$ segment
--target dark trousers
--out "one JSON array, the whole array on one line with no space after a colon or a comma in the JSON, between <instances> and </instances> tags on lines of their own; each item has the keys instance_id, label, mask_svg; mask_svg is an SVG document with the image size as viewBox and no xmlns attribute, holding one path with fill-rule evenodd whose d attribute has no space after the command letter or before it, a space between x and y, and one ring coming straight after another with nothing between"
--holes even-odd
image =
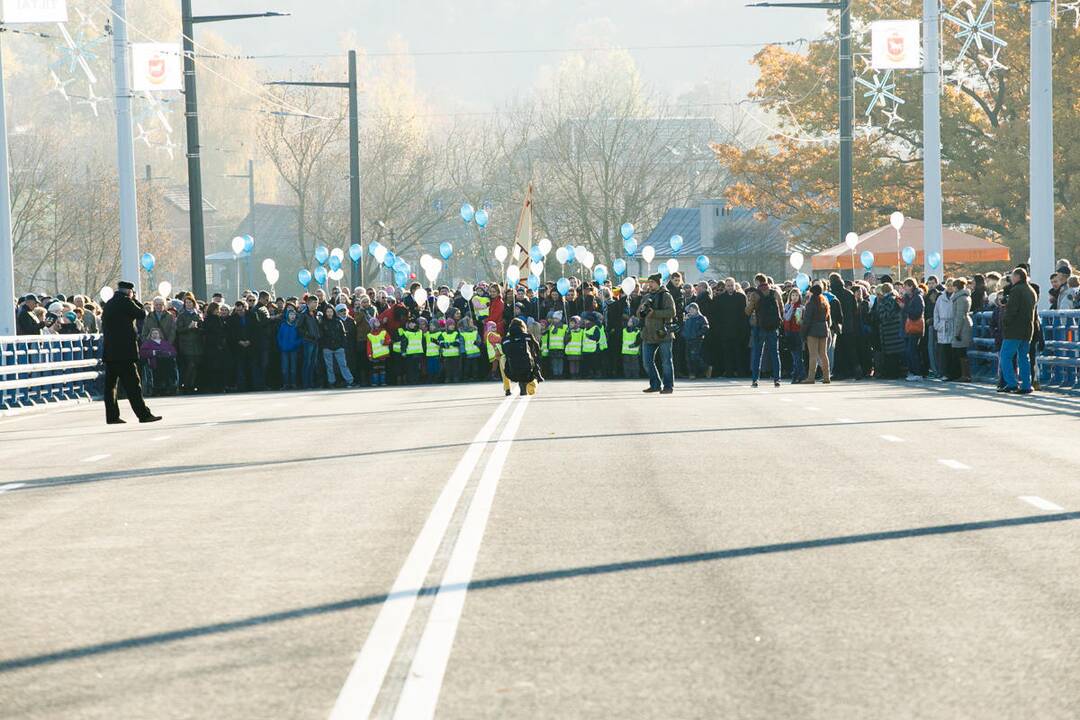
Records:
<instances>
[{"instance_id":1,"label":"dark trousers","mask_svg":"<svg viewBox=\"0 0 1080 720\"><path fill-rule=\"evenodd\" d=\"M858 339L853 330L841 334L837 337L835 354L836 368L834 375L838 374L842 377L861 378L863 374L858 349Z\"/></svg>"},{"instance_id":2,"label":"dark trousers","mask_svg":"<svg viewBox=\"0 0 1080 720\"><path fill-rule=\"evenodd\" d=\"M105 379L104 400L107 420L120 420L120 414L117 395L117 388L118 384L122 385L131 407L136 416L141 419L152 414L144 403L139 376L135 360L125 361L105 360Z\"/></svg>"}]
</instances>

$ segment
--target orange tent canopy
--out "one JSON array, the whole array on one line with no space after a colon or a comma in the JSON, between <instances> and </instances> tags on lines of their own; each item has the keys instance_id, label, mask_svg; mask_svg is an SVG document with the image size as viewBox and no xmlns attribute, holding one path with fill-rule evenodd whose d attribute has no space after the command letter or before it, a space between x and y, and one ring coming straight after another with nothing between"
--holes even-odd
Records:
<instances>
[{"instance_id":1,"label":"orange tent canopy","mask_svg":"<svg viewBox=\"0 0 1080 720\"><path fill-rule=\"evenodd\" d=\"M898 253L896 233L890 224L859 236L859 244L852 251L843 243L812 256L812 269L821 271L843 269L862 268L859 256L868 249L874 254L874 267L894 267L903 262ZM980 237L945 228L943 232L943 262L956 263L1004 262L1010 261L1010 252L1008 247ZM924 242L924 224L921 219L907 218L900 233L899 249L909 246L916 250L915 265L925 265Z\"/></svg>"}]
</instances>

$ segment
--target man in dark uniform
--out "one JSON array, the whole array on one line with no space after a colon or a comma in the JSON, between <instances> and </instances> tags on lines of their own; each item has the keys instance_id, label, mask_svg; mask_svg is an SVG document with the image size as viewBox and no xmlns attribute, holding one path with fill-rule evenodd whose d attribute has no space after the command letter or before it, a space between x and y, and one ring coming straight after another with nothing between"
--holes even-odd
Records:
<instances>
[{"instance_id":1,"label":"man in dark uniform","mask_svg":"<svg viewBox=\"0 0 1080 720\"><path fill-rule=\"evenodd\" d=\"M117 399L117 383L122 384L133 411L142 423L159 421L161 417L153 415L143 401L140 380L137 368L138 356L138 335L134 322L144 319L146 314L141 304L134 296L133 283L121 281L115 294L103 307L101 323L104 347L105 381L104 398L107 424L122 424Z\"/></svg>"}]
</instances>

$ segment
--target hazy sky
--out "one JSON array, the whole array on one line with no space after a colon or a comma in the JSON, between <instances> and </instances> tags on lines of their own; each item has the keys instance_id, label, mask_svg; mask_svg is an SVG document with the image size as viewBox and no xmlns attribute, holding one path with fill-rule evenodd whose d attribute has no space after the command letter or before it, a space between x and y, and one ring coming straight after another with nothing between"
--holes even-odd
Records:
<instances>
[{"instance_id":1,"label":"hazy sky","mask_svg":"<svg viewBox=\"0 0 1080 720\"><path fill-rule=\"evenodd\" d=\"M625 47L749 43L819 36L828 25L824 11L745 8L743 0L626 0L622 2L586 0L314 0L194 0L196 14L274 10L290 12L293 17L221 23L212 27L226 39L252 54L336 53L350 34L370 53L387 50L387 40L396 34L404 38L410 50L416 53L498 49L541 50L619 45ZM526 53L499 55L451 55L415 56L419 87L437 111L485 111L507 98L526 94L546 68L558 65L559 53ZM714 48L633 50L633 55L646 82L673 96L707 80L723 95L742 97L756 78L748 62L756 47ZM277 62L319 64L320 59L260 60L261 66L274 67Z\"/></svg>"}]
</instances>

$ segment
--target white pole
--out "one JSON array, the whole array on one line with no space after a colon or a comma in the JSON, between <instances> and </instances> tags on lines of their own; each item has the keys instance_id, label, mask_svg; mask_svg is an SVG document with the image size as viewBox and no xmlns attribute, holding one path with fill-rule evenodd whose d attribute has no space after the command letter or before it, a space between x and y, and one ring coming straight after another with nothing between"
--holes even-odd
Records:
<instances>
[{"instance_id":1,"label":"white pole","mask_svg":"<svg viewBox=\"0 0 1080 720\"><path fill-rule=\"evenodd\" d=\"M139 246L133 139L131 111L131 92L129 84L127 53L128 41L126 15L126 0L112 0L112 9L116 19L113 23L113 55L118 164L120 228L120 278L136 283L136 296L138 296L140 276L139 269Z\"/></svg>"},{"instance_id":2,"label":"white pole","mask_svg":"<svg viewBox=\"0 0 1080 720\"><path fill-rule=\"evenodd\" d=\"M1032 281L1042 288L1039 309L1049 309L1049 276L1055 270L1054 243L1053 128L1052 93L1052 32L1050 0L1032 0L1030 27L1031 78L1030 85L1030 255Z\"/></svg>"},{"instance_id":3,"label":"white pole","mask_svg":"<svg viewBox=\"0 0 1080 720\"><path fill-rule=\"evenodd\" d=\"M10 197L8 143L6 124L6 97L3 78L2 49L0 47L0 336L16 335L15 316L15 297L13 259L13 243L11 225L11 202Z\"/></svg>"},{"instance_id":4,"label":"white pole","mask_svg":"<svg viewBox=\"0 0 1080 720\"><path fill-rule=\"evenodd\" d=\"M924 71L923 76L923 134L924 234L923 248L925 269L925 258L935 251L944 258L942 231L942 201L940 115L940 93L939 0L923 0Z\"/></svg>"}]
</instances>

